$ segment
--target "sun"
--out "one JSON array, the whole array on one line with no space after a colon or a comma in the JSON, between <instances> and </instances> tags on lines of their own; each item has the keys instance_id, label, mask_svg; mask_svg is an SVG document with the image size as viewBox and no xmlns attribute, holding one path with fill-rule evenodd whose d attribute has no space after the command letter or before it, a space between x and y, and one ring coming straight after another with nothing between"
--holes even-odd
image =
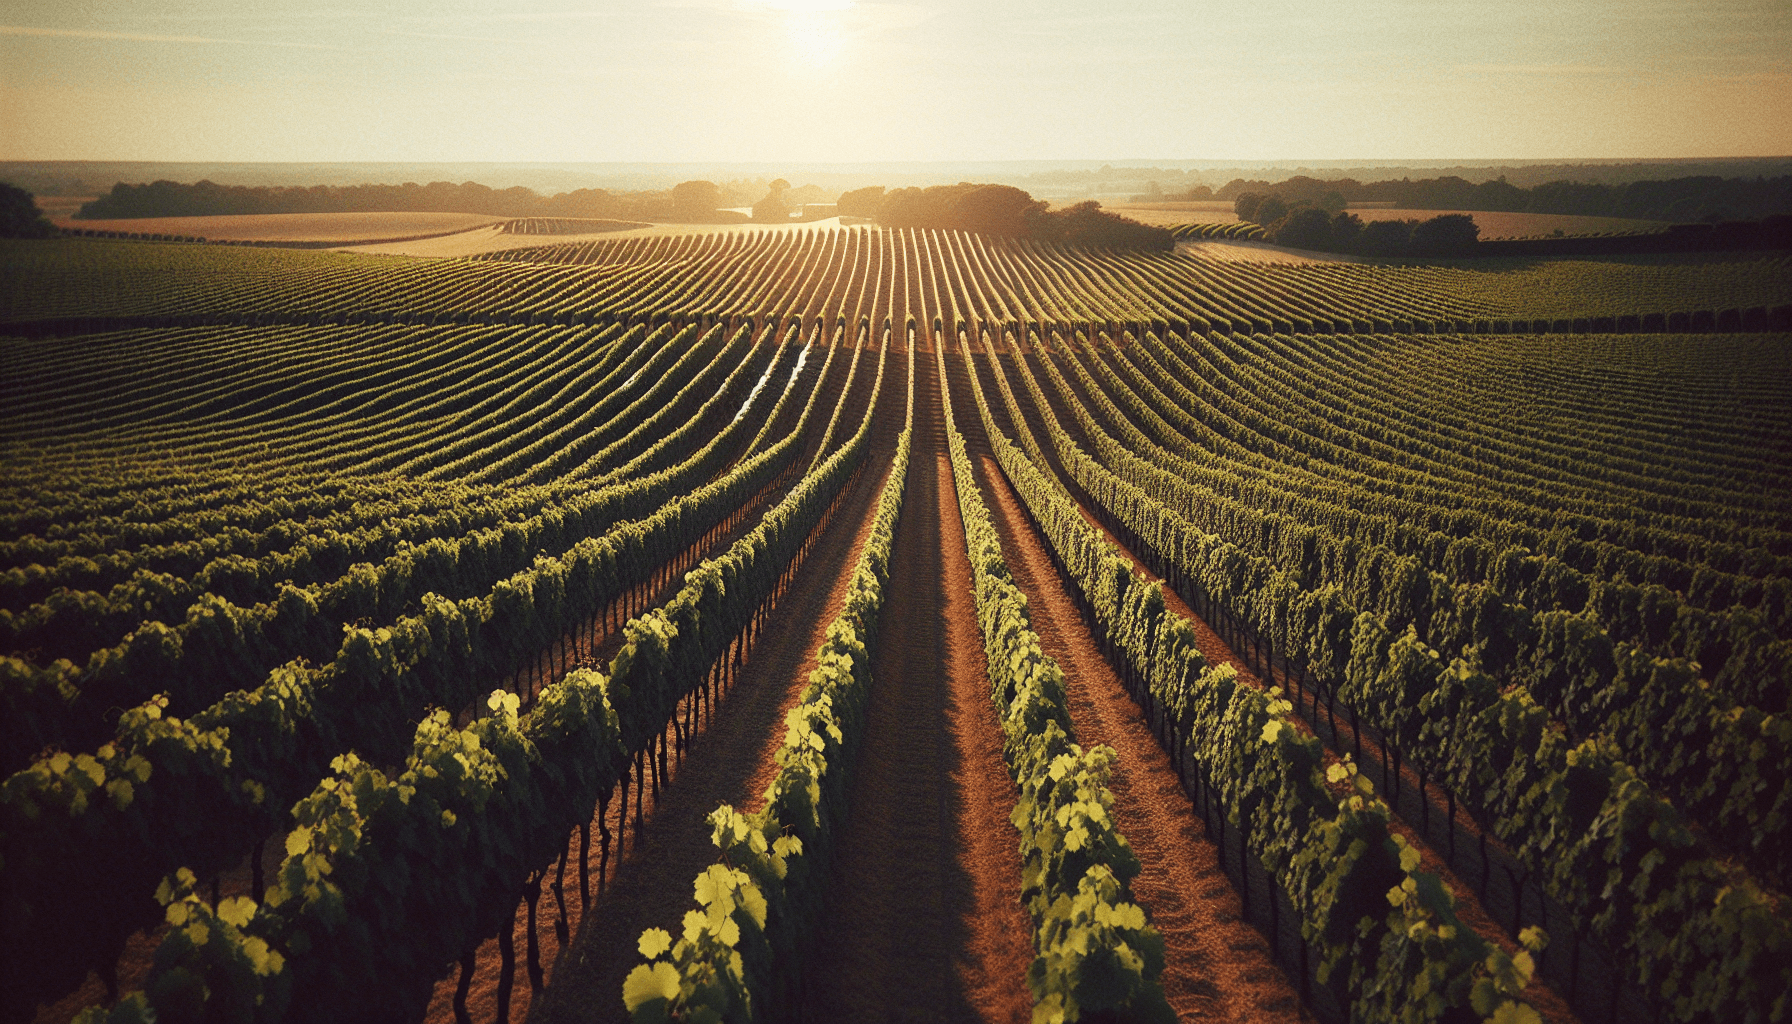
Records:
<instances>
[{"instance_id":1,"label":"sun","mask_svg":"<svg viewBox=\"0 0 1792 1024\"><path fill-rule=\"evenodd\" d=\"M778 11L796 15L809 15L850 10L854 6L855 0L745 0L743 6L760 9Z\"/></svg>"},{"instance_id":2,"label":"sun","mask_svg":"<svg viewBox=\"0 0 1792 1024\"><path fill-rule=\"evenodd\" d=\"M815 67L822 67L833 63L843 49L845 37L839 26L826 17L813 17L805 18L792 16L788 28L790 45L800 63Z\"/></svg>"},{"instance_id":3,"label":"sun","mask_svg":"<svg viewBox=\"0 0 1792 1024\"><path fill-rule=\"evenodd\" d=\"M796 63L811 68L824 67L836 62L848 41L843 17L854 8L855 0L738 0L743 8L777 15L784 24L791 53Z\"/></svg>"}]
</instances>

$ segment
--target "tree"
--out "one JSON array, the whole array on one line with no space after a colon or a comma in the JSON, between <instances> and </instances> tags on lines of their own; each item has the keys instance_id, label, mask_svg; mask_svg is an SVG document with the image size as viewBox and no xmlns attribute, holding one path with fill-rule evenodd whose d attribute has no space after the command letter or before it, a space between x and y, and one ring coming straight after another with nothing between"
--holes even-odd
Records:
<instances>
[{"instance_id":1,"label":"tree","mask_svg":"<svg viewBox=\"0 0 1792 1024\"><path fill-rule=\"evenodd\" d=\"M1332 248L1331 217L1323 208L1307 206L1297 209L1283 219L1274 232L1272 239L1276 244L1305 249L1326 250Z\"/></svg>"},{"instance_id":2,"label":"tree","mask_svg":"<svg viewBox=\"0 0 1792 1024\"><path fill-rule=\"evenodd\" d=\"M1332 219L1330 230L1333 251L1348 252L1357 250L1364 224L1359 216L1347 212L1338 212Z\"/></svg>"},{"instance_id":3,"label":"tree","mask_svg":"<svg viewBox=\"0 0 1792 1024\"><path fill-rule=\"evenodd\" d=\"M809 204L826 203L837 197L821 187L812 183L790 189L783 198L786 204L792 211Z\"/></svg>"},{"instance_id":4,"label":"tree","mask_svg":"<svg viewBox=\"0 0 1792 1024\"><path fill-rule=\"evenodd\" d=\"M1264 198L1258 205L1253 218L1248 218L1266 227L1274 224L1288 214L1290 208L1284 200L1277 196L1272 195Z\"/></svg>"},{"instance_id":5,"label":"tree","mask_svg":"<svg viewBox=\"0 0 1792 1024\"><path fill-rule=\"evenodd\" d=\"M1522 189L1510 184L1503 173L1497 180L1485 181L1476 187L1475 205L1466 208L1475 210L1498 211L1523 211L1527 197L1526 192Z\"/></svg>"},{"instance_id":6,"label":"tree","mask_svg":"<svg viewBox=\"0 0 1792 1024\"><path fill-rule=\"evenodd\" d=\"M1067 245L1166 250L1174 249L1174 238L1167 229L1140 224L1099 208L1098 202L1088 201L1063 210L1048 210L1048 204L1012 186L964 182L954 185L896 189L882 196L877 215L880 223L888 227L916 227L964 230L990 235L1032 238L1039 241ZM842 213L854 192L841 196Z\"/></svg>"},{"instance_id":7,"label":"tree","mask_svg":"<svg viewBox=\"0 0 1792 1024\"><path fill-rule=\"evenodd\" d=\"M0 182L0 237L17 238L43 238L55 235L55 228L42 214L32 194L9 183Z\"/></svg>"},{"instance_id":8,"label":"tree","mask_svg":"<svg viewBox=\"0 0 1792 1024\"><path fill-rule=\"evenodd\" d=\"M838 199L837 212L842 216L877 217L884 204L886 190L884 186L872 186L845 192Z\"/></svg>"},{"instance_id":9,"label":"tree","mask_svg":"<svg viewBox=\"0 0 1792 1024\"><path fill-rule=\"evenodd\" d=\"M1031 221L1046 211L1047 203L1033 198L1023 190L1007 185L988 184L975 186L953 197L950 206L951 218L960 229L984 234L1018 236L1028 233Z\"/></svg>"},{"instance_id":10,"label":"tree","mask_svg":"<svg viewBox=\"0 0 1792 1024\"><path fill-rule=\"evenodd\" d=\"M768 195L753 205L752 214L754 221L784 222L789 220L789 207L784 197L791 187L787 180L780 178L770 183Z\"/></svg>"},{"instance_id":11,"label":"tree","mask_svg":"<svg viewBox=\"0 0 1792 1024\"><path fill-rule=\"evenodd\" d=\"M881 224L890 227L917 227L944 226L938 223L944 217L943 202L934 201L938 193L947 186L937 186L926 190L916 187L901 188L890 191L880 204L878 218Z\"/></svg>"},{"instance_id":12,"label":"tree","mask_svg":"<svg viewBox=\"0 0 1792 1024\"><path fill-rule=\"evenodd\" d=\"M1139 223L1101 209L1098 202L1089 200L1063 210L1044 212L1042 203L1036 204L1040 209L1030 215L1030 235L1036 239L1068 245L1117 248L1173 250L1174 237L1168 229Z\"/></svg>"},{"instance_id":13,"label":"tree","mask_svg":"<svg viewBox=\"0 0 1792 1024\"><path fill-rule=\"evenodd\" d=\"M1242 221L1257 223L1257 210L1265 198L1262 194L1251 192L1245 192L1238 195L1234 202L1234 213Z\"/></svg>"},{"instance_id":14,"label":"tree","mask_svg":"<svg viewBox=\"0 0 1792 1024\"><path fill-rule=\"evenodd\" d=\"M1473 253L1477 245L1479 229L1472 216L1465 214L1449 214L1432 218L1416 225L1412 230L1411 247L1415 253L1430 255L1465 255Z\"/></svg>"},{"instance_id":15,"label":"tree","mask_svg":"<svg viewBox=\"0 0 1792 1024\"><path fill-rule=\"evenodd\" d=\"M1370 255L1387 256L1398 256L1407 254L1412 232L1412 221L1390 219L1373 221L1365 224L1359 238L1359 251Z\"/></svg>"},{"instance_id":16,"label":"tree","mask_svg":"<svg viewBox=\"0 0 1792 1024\"><path fill-rule=\"evenodd\" d=\"M705 180L695 180L677 184L672 190L672 201L676 214L684 219L693 220L708 219L721 205L721 190L715 183Z\"/></svg>"}]
</instances>

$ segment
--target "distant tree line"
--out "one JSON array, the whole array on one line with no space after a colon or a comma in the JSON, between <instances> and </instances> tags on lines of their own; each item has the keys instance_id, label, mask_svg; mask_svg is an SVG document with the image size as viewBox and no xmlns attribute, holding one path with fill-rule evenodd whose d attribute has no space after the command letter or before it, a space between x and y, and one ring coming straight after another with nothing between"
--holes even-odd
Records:
<instances>
[{"instance_id":1,"label":"distant tree line","mask_svg":"<svg viewBox=\"0 0 1792 1024\"><path fill-rule=\"evenodd\" d=\"M1755 220L1675 225L1661 231L1628 233L1612 236L1580 236L1479 241L1479 229L1470 213L1449 213L1426 219L1395 219L1367 221L1341 207L1335 195L1322 198L1321 204L1247 192L1234 199L1234 211L1242 222L1261 225L1264 240L1289 247L1383 257L1486 256L1548 256L1771 249L1792 249L1792 215L1776 214Z\"/></svg>"},{"instance_id":2,"label":"distant tree line","mask_svg":"<svg viewBox=\"0 0 1792 1024\"><path fill-rule=\"evenodd\" d=\"M1752 219L1792 212L1792 176L1747 179L1704 176L1613 184L1556 181L1526 188L1508 183L1504 177L1476 184L1454 176L1420 180L1402 179L1364 183L1352 179L1326 180L1298 176L1276 183L1235 179L1212 194L1214 199L1233 200L1248 194L1277 198L1291 206L1300 203L1342 209L1346 203L1385 202L1402 209L1542 213L1691 222Z\"/></svg>"},{"instance_id":3,"label":"distant tree line","mask_svg":"<svg viewBox=\"0 0 1792 1024\"><path fill-rule=\"evenodd\" d=\"M1447 214L1425 220L1376 220L1365 223L1360 217L1337 207L1343 204L1309 205L1302 201L1292 206L1279 197L1246 193L1235 199L1234 210L1241 220L1263 225L1265 239L1275 244L1297 248L1385 257L1474 255L1480 229L1469 214Z\"/></svg>"},{"instance_id":4,"label":"distant tree line","mask_svg":"<svg viewBox=\"0 0 1792 1024\"><path fill-rule=\"evenodd\" d=\"M1512 184L1528 187L1555 181L1600 182L1616 185L1634 181L1659 181L1692 176L1744 179L1792 174L1792 157L1769 157L1666 161L1445 164L1435 162L1420 166L1381 162L1354 166L1330 163L1323 167L1240 163L1225 167L1103 166L1098 169L1063 167L1023 174L1001 176L1004 180L1026 189L1076 190L1086 194L1127 192L1164 200L1212 198L1212 190L1238 177L1254 182L1308 175L1334 180L1380 181L1394 179L1439 178L1454 175L1476 183L1505 175Z\"/></svg>"},{"instance_id":5,"label":"distant tree line","mask_svg":"<svg viewBox=\"0 0 1792 1024\"><path fill-rule=\"evenodd\" d=\"M473 182L454 184L448 182L301 187L229 186L207 181L186 184L163 180L145 184L117 183L108 194L82 206L74 219L134 219L158 217L350 212L415 212L464 213L508 217L591 218L663 222L710 223L742 220L745 216L721 208L752 202L752 183L689 181L664 190L631 192L585 189L545 197L523 186L498 190ZM811 202L822 191L811 185L789 192L792 199Z\"/></svg>"},{"instance_id":6,"label":"distant tree line","mask_svg":"<svg viewBox=\"0 0 1792 1024\"><path fill-rule=\"evenodd\" d=\"M945 186L888 190L881 186L848 191L839 197L838 208L840 215L871 218L888 227L915 227L964 230L981 234L1032 239L1050 243L1080 246L1170 250L1175 242L1169 229L1143 224L1101 209L1093 200L1055 211L1025 191L1008 185L967 183Z\"/></svg>"},{"instance_id":7,"label":"distant tree line","mask_svg":"<svg viewBox=\"0 0 1792 1024\"><path fill-rule=\"evenodd\" d=\"M1196 184L1181 192L1165 192L1158 181L1152 180L1147 183L1147 192L1130 197L1133 203L1204 201L1212 201L1215 197L1214 189L1204 184Z\"/></svg>"}]
</instances>

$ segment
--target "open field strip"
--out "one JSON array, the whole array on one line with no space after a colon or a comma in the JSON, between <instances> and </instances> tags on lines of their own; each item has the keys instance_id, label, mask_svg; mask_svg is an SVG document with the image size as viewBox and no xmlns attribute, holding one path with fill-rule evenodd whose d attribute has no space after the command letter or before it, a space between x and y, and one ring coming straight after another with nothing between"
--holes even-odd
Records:
<instances>
[{"instance_id":1,"label":"open field strip","mask_svg":"<svg viewBox=\"0 0 1792 1024\"><path fill-rule=\"evenodd\" d=\"M65 216L54 221L66 229L196 237L217 241L300 241L317 242L441 235L475 229L502 219L482 214L389 212L381 213L299 213L143 218L112 220L78 220Z\"/></svg>"},{"instance_id":2,"label":"open field strip","mask_svg":"<svg viewBox=\"0 0 1792 1024\"><path fill-rule=\"evenodd\" d=\"M1557 231L1570 235L1658 231L1668 227L1668 222L1633 218L1536 213L1429 209L1411 209L1353 204L1347 210L1366 223L1381 220L1425 220L1442 215L1459 214L1471 217L1479 228L1481 239L1513 238L1545 236ZM1239 220L1229 202L1127 203L1110 206L1114 211L1141 222L1169 226L1186 223L1234 223Z\"/></svg>"}]
</instances>

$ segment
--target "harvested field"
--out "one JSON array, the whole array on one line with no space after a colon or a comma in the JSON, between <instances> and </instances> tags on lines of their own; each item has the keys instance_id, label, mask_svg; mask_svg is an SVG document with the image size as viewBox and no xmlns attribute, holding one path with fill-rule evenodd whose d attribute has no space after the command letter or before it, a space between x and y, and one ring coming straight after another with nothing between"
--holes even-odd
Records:
<instances>
[{"instance_id":1,"label":"harvested field","mask_svg":"<svg viewBox=\"0 0 1792 1024\"><path fill-rule=\"evenodd\" d=\"M441 235L465 231L504 219L487 215L454 213L405 212L369 213L310 213L97 220L73 220L71 209L66 216L53 218L53 222L70 229L195 237L224 241L319 242L409 238L424 235Z\"/></svg>"},{"instance_id":2,"label":"harvested field","mask_svg":"<svg viewBox=\"0 0 1792 1024\"><path fill-rule=\"evenodd\" d=\"M59 223L69 218L85 204L92 201L96 197L40 196L34 198L37 205L47 218L54 222Z\"/></svg>"},{"instance_id":3,"label":"harvested field","mask_svg":"<svg viewBox=\"0 0 1792 1024\"><path fill-rule=\"evenodd\" d=\"M1623 218L1504 212L1400 209L1369 205L1351 205L1347 211L1365 221L1427 219L1447 214L1465 213L1475 219L1483 239L1544 236L1559 230L1568 235L1660 230L1667 222ZM1230 202L1128 204L1109 207L1113 211L1144 223L1168 226L1187 223L1236 223L1238 219Z\"/></svg>"},{"instance_id":4,"label":"harvested field","mask_svg":"<svg viewBox=\"0 0 1792 1024\"><path fill-rule=\"evenodd\" d=\"M1233 211L1233 203L1229 201L1203 201L1176 203L1131 203L1103 207L1114 212L1143 223L1167 226L1191 223L1233 223L1239 220Z\"/></svg>"},{"instance_id":5,"label":"harvested field","mask_svg":"<svg viewBox=\"0 0 1792 1024\"><path fill-rule=\"evenodd\" d=\"M713 234L733 232L756 233L783 230L801 231L840 227L839 217L807 222L793 222L788 225L751 223L702 225L668 223L628 229L581 234L528 235L506 233L497 227L486 227L424 239L343 247L340 251L374 254L451 258L554 244L646 237Z\"/></svg>"},{"instance_id":6,"label":"harvested field","mask_svg":"<svg viewBox=\"0 0 1792 1024\"><path fill-rule=\"evenodd\" d=\"M1385 220L1425 220L1448 214L1465 214L1472 217L1480 229L1480 237L1484 239L1545 236L1558 230L1567 235L1654 231L1667 227L1669 222L1607 217L1505 212L1371 208L1352 207L1349 211L1366 222Z\"/></svg>"}]
</instances>

